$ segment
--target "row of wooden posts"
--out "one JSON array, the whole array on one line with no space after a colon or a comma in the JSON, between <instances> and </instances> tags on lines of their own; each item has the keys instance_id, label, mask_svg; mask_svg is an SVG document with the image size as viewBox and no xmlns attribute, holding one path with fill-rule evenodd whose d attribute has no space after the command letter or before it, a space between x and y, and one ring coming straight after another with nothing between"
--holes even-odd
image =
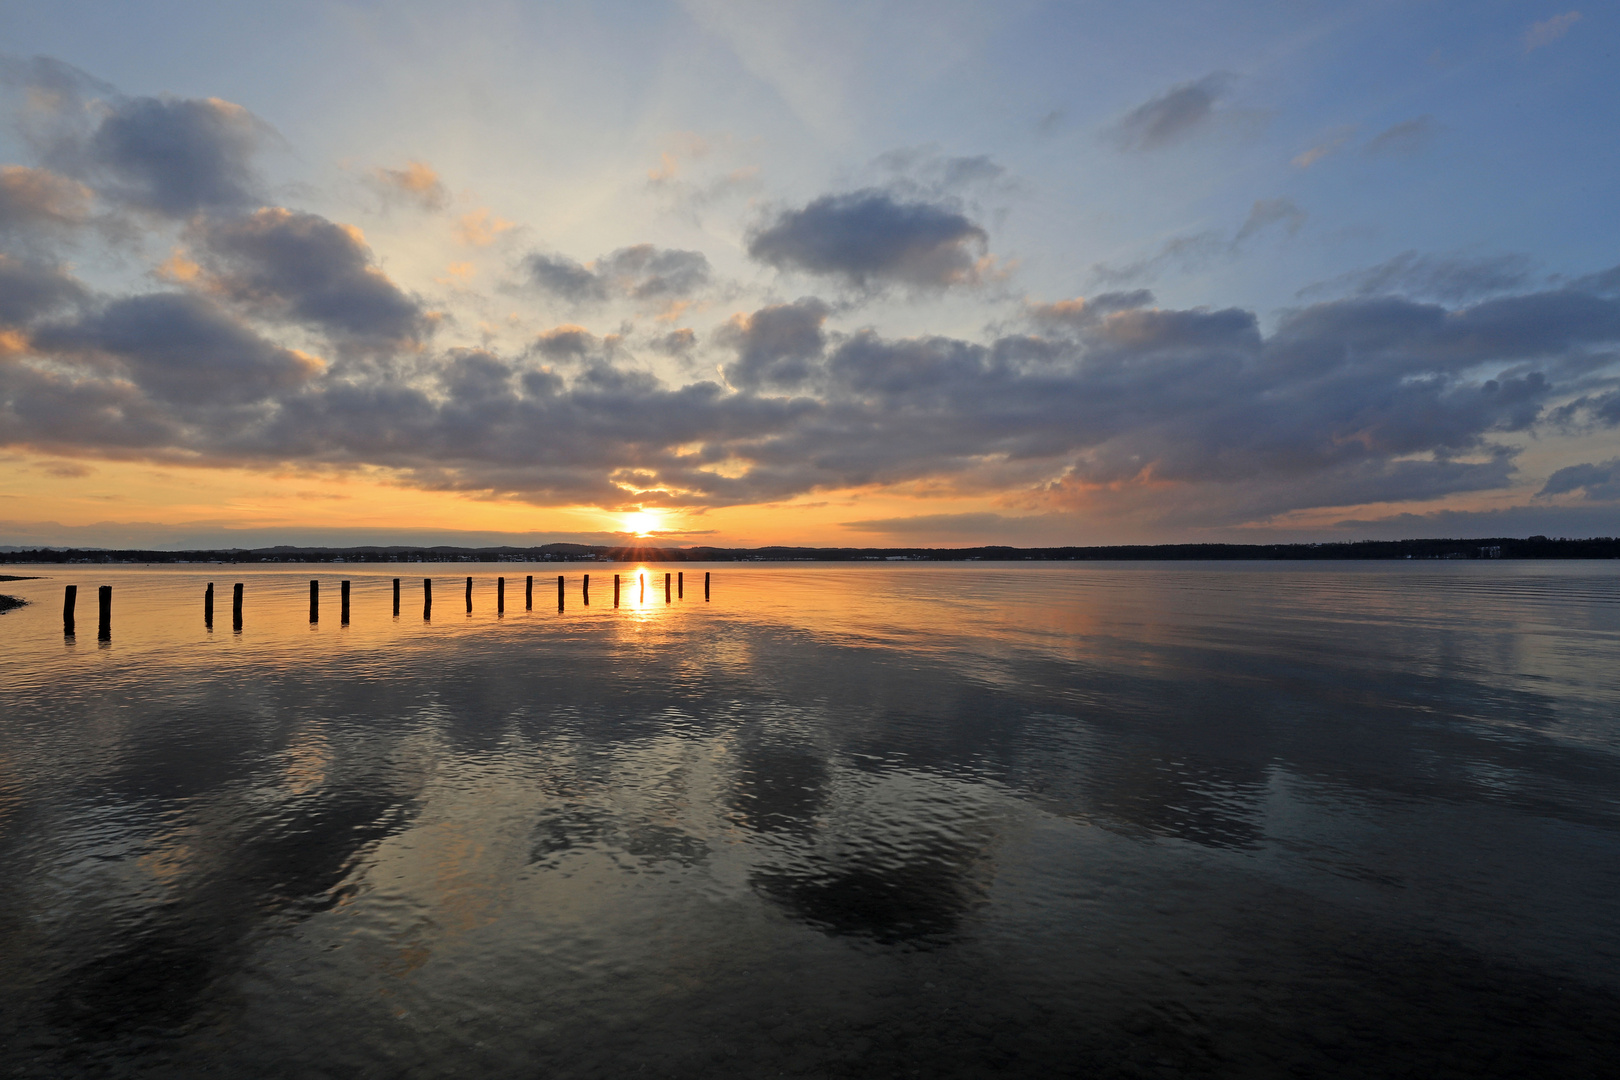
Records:
<instances>
[{"instance_id":1,"label":"row of wooden posts","mask_svg":"<svg viewBox=\"0 0 1620 1080\"><path fill-rule=\"evenodd\" d=\"M99 637L110 638L112 587L99 586ZM64 631L69 636L75 634L76 585L66 585L63 611ZM243 582L233 585L233 627L240 631L243 621ZM309 618L312 623L319 621L319 580L310 580L309 585ZM341 623L348 624L350 620L350 580L340 582ZM214 583L208 582L204 597L204 622L211 629L214 617ZM433 598L431 578L424 578L423 619L431 618ZM505 612L506 578L496 577L496 602L498 615ZM525 580L525 610L533 609L534 577L530 574ZM393 578L393 616L400 615L401 578ZM465 595L466 612L472 613L474 580L470 575L466 578ZM557 603L559 612L565 607L565 578L560 574L557 578ZM684 571L673 575L674 597L684 599ZM620 606L621 584L620 575L613 574L613 607ZM672 575L666 571L664 575L664 592L666 605L672 601ZM582 583L583 604L590 604L590 575L585 574ZM704 572L704 600L710 599L711 573ZM642 572L639 577L640 602L645 602L646 574Z\"/></svg>"}]
</instances>

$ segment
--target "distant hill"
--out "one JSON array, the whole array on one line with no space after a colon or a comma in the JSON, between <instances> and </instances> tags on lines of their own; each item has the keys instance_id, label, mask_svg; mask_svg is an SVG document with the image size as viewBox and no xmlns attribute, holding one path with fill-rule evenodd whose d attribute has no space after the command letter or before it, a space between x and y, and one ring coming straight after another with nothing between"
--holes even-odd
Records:
<instances>
[{"instance_id":1,"label":"distant hill","mask_svg":"<svg viewBox=\"0 0 1620 1080\"><path fill-rule=\"evenodd\" d=\"M457 563L605 561L712 562L805 561L831 562L946 561L1147 561L1497 559L1610 559L1620 557L1620 538L1567 539L1533 536L1525 538L1420 539L1311 544L1185 544L1023 548L988 546L962 548L831 548L774 546L758 548L664 547L653 545L602 546L556 543L533 547L512 546L469 548L446 546L273 547L250 549L159 551L136 549L0 548L5 563L132 563L155 564L214 563Z\"/></svg>"}]
</instances>

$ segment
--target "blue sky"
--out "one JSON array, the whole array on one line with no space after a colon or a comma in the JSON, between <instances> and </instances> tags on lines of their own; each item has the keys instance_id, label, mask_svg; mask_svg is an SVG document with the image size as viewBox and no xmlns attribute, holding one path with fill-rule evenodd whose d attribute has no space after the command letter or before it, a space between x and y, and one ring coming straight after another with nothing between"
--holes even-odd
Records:
<instances>
[{"instance_id":1,"label":"blue sky","mask_svg":"<svg viewBox=\"0 0 1620 1080\"><path fill-rule=\"evenodd\" d=\"M7 65L0 161L18 168L6 248L19 293L55 299L15 307L0 440L13 466L0 511L0 541L74 542L295 530L310 536L419 528L586 538L621 532L626 514L684 542L1034 543L1508 533L1613 534L1620 516L1616 287L1620 95L1613 90L1615 10L1539 3L734 4L12 4L0 11ZM221 170L200 187L151 164L177 131ZM73 212L45 215L40 192L59 179Z\"/></svg>"}]
</instances>

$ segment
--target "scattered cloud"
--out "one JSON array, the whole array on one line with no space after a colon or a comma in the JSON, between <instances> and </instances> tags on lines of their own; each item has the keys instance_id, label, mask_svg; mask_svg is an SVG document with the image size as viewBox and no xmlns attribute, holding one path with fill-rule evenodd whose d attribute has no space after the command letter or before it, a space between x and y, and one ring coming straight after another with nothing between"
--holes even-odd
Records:
<instances>
[{"instance_id":1,"label":"scattered cloud","mask_svg":"<svg viewBox=\"0 0 1620 1080\"><path fill-rule=\"evenodd\" d=\"M1255 201L1244 223L1233 238L1234 247L1273 225L1281 224L1288 235L1294 235L1302 228L1308 216L1299 206L1286 196Z\"/></svg>"},{"instance_id":2,"label":"scattered cloud","mask_svg":"<svg viewBox=\"0 0 1620 1080\"><path fill-rule=\"evenodd\" d=\"M1108 139L1121 149L1132 151L1151 151L1179 142L1210 123L1214 117L1216 104L1227 92L1235 80L1230 73L1216 72L1194 82L1180 84L1131 110L1107 132Z\"/></svg>"},{"instance_id":3,"label":"scattered cloud","mask_svg":"<svg viewBox=\"0 0 1620 1080\"><path fill-rule=\"evenodd\" d=\"M1428 148L1440 132L1440 127L1431 116L1425 115L1392 126L1377 134L1367 143L1364 152L1372 156L1406 156L1418 153Z\"/></svg>"},{"instance_id":4,"label":"scattered cloud","mask_svg":"<svg viewBox=\"0 0 1620 1080\"><path fill-rule=\"evenodd\" d=\"M986 231L946 203L901 200L880 189L865 189L846 194L821 196L801 208L781 211L750 235L747 251L752 258L777 268L836 278L860 289L896 283L921 288L941 288L978 282L988 240Z\"/></svg>"},{"instance_id":5,"label":"scattered cloud","mask_svg":"<svg viewBox=\"0 0 1620 1080\"><path fill-rule=\"evenodd\" d=\"M1326 281L1304 287L1296 294L1302 297L1342 294L1363 296L1390 295L1433 300L1454 304L1467 302L1525 287L1531 278L1532 262L1527 256L1516 254L1476 257L1453 254L1446 255L1424 254L1409 249L1376 266L1350 272Z\"/></svg>"},{"instance_id":6,"label":"scattered cloud","mask_svg":"<svg viewBox=\"0 0 1620 1080\"><path fill-rule=\"evenodd\" d=\"M403 169L376 168L371 175L372 185L386 197L404 201L424 210L433 211L445 209L449 203L449 193L434 170L422 161L409 161Z\"/></svg>"},{"instance_id":7,"label":"scattered cloud","mask_svg":"<svg viewBox=\"0 0 1620 1080\"><path fill-rule=\"evenodd\" d=\"M618 249L588 264L582 264L561 256L533 253L524 259L523 268L530 282L545 292L574 303L621 298L643 301L663 302L692 295L707 286L713 277L707 257L696 251L659 248L649 243Z\"/></svg>"},{"instance_id":8,"label":"scattered cloud","mask_svg":"<svg viewBox=\"0 0 1620 1080\"><path fill-rule=\"evenodd\" d=\"M1334 130L1320 141L1298 154L1290 161L1295 168L1308 169L1335 153L1354 135L1356 129L1352 126L1345 126Z\"/></svg>"},{"instance_id":9,"label":"scattered cloud","mask_svg":"<svg viewBox=\"0 0 1620 1080\"><path fill-rule=\"evenodd\" d=\"M1581 11L1572 11L1554 16L1546 20L1532 24L1523 34L1523 48L1527 52L1550 45L1564 37L1568 32L1582 17Z\"/></svg>"},{"instance_id":10,"label":"scattered cloud","mask_svg":"<svg viewBox=\"0 0 1620 1080\"><path fill-rule=\"evenodd\" d=\"M480 208L464 215L456 221L455 234L460 243L470 246L489 246L502 234L515 228L515 223L497 217L487 208Z\"/></svg>"}]
</instances>

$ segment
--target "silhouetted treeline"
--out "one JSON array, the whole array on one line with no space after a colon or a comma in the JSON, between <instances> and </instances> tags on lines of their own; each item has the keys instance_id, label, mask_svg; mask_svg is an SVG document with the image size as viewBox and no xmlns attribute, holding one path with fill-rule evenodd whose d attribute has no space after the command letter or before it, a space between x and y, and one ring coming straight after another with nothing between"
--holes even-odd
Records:
<instances>
[{"instance_id":1,"label":"silhouetted treeline","mask_svg":"<svg viewBox=\"0 0 1620 1080\"><path fill-rule=\"evenodd\" d=\"M1526 538L1426 539L1308 544L1185 544L1023 548L992 546L961 548L827 548L778 546L748 549L708 547L671 548L648 545L598 546L559 543L533 547L464 548L451 546L277 547L254 549L170 551L41 548L0 553L0 563L327 563L337 561L363 563L456 563L612 561L823 561L846 562L918 561L1152 561L1467 559L1609 559L1620 557L1620 538L1565 539L1534 536Z\"/></svg>"}]
</instances>

